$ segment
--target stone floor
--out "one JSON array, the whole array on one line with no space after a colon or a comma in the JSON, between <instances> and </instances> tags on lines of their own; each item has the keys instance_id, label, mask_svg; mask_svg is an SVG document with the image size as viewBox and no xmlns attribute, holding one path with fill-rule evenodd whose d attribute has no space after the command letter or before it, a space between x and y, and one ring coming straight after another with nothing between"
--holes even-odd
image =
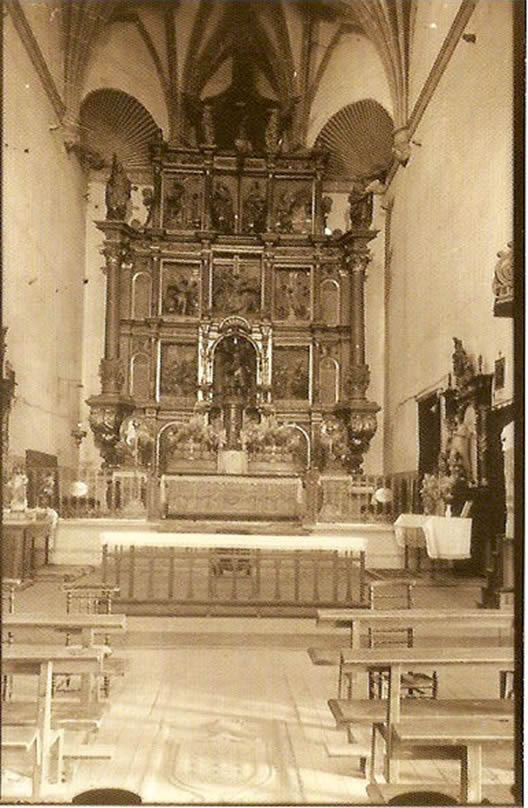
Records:
<instances>
[{"instance_id":1,"label":"stone floor","mask_svg":"<svg viewBox=\"0 0 528 808\"><path fill-rule=\"evenodd\" d=\"M50 786L44 797L59 803L69 802L75 793L94 787L121 787L140 794L144 802L170 804L216 803L256 804L367 804L366 783L348 758L329 758L326 745L346 743L345 733L336 729L326 701L336 693L337 669L313 666L305 650L310 646L338 647L347 643L347 632L316 627L314 619L264 618L129 617L127 637L115 643L115 654L128 659L127 674L113 685L109 706L96 740L114 747L112 761L82 762L69 772L67 782ZM440 676L440 697L496 697L498 692L498 670L479 671L447 669ZM17 610L61 613L65 609L56 579L52 576L18 593ZM476 589L459 586L442 586L418 585L416 606L475 606ZM402 780L412 781L423 777L440 785L457 778L456 763L412 761L402 764ZM512 748L498 748L485 755L484 782L509 783L513 778ZM29 786L27 765L22 759L3 758L3 792L24 798ZM463 644L482 641L479 637L457 636L454 643L448 625L418 638L416 642ZM31 641L40 642L57 640L34 631Z\"/></svg>"}]
</instances>

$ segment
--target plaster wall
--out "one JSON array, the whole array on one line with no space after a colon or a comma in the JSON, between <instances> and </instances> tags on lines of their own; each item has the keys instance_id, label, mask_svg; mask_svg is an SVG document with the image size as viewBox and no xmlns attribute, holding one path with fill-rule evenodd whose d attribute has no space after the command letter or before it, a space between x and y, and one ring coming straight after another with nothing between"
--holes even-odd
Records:
<instances>
[{"instance_id":1,"label":"plaster wall","mask_svg":"<svg viewBox=\"0 0 528 808\"><path fill-rule=\"evenodd\" d=\"M362 35L355 33L346 33L340 39L323 74L311 108L308 126L307 146L312 147L317 136L326 122L343 107L357 101L368 98L372 98L380 103L392 116L392 105L388 83L380 60L373 44Z\"/></svg>"},{"instance_id":2,"label":"plaster wall","mask_svg":"<svg viewBox=\"0 0 528 808\"><path fill-rule=\"evenodd\" d=\"M104 88L110 88L123 91L135 97L150 113L157 124L162 129L165 138L169 138L169 129L168 112L163 87L150 53L136 26L132 23L124 22L117 22L105 27L97 43L97 49L88 66L82 94L83 98L93 91Z\"/></svg>"},{"instance_id":3,"label":"plaster wall","mask_svg":"<svg viewBox=\"0 0 528 808\"><path fill-rule=\"evenodd\" d=\"M10 455L23 456L27 448L58 455L60 463L73 463L76 451L69 432L78 420L79 387L81 375L81 342L79 325L82 319L84 260L84 176L75 157L66 152L54 112L24 47L7 14L4 18L3 190L3 322L7 329L8 356L15 370L17 386L10 421Z\"/></svg>"},{"instance_id":4,"label":"plaster wall","mask_svg":"<svg viewBox=\"0 0 528 808\"><path fill-rule=\"evenodd\" d=\"M64 7L62 0L48 0L44 2L40 0L23 0L20 7L37 41L59 94L63 98L64 78L63 60L64 56L62 26L62 15Z\"/></svg>"},{"instance_id":5,"label":"plaster wall","mask_svg":"<svg viewBox=\"0 0 528 808\"><path fill-rule=\"evenodd\" d=\"M409 78L409 111L411 111L421 91L436 58L449 31L450 27L460 8L461 3L457 0L420 0L416 5L416 14L413 28L411 44L411 63L412 67Z\"/></svg>"},{"instance_id":6,"label":"plaster wall","mask_svg":"<svg viewBox=\"0 0 528 808\"><path fill-rule=\"evenodd\" d=\"M503 398L512 397L512 320L493 317L492 282L497 253L512 239L512 7L508 0L491 0L478 4L470 25L477 38L475 45L460 42L413 138L422 145L414 147L408 166L399 170L389 192L395 200L392 216L391 261L387 273L387 360L386 459L388 472L408 471L417 468L417 395L443 387L450 370L454 335L462 340L466 351L476 359L482 355L482 372L492 372L500 351L506 358L506 385Z\"/></svg>"}]
</instances>

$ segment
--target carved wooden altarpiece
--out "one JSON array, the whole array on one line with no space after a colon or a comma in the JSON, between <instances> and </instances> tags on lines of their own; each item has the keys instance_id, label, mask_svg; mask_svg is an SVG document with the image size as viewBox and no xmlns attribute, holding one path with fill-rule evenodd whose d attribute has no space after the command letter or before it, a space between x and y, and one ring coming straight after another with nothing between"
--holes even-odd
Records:
<instances>
[{"instance_id":1,"label":"carved wooden altarpiece","mask_svg":"<svg viewBox=\"0 0 528 808\"><path fill-rule=\"evenodd\" d=\"M96 222L104 237L103 253L106 260L106 314L105 353L101 363L102 392L89 398L92 430L106 465L117 468L139 462L162 474L177 456L191 467L194 457L211 469L215 454L227 441L241 446L247 426L262 423L263 451L270 449L265 437L277 433L277 423L297 431L307 445L301 454L323 470L359 471L376 427L377 404L366 399L370 373L365 359L364 288L366 268L370 259L368 244L377 233L365 227L334 237L325 234L322 189L326 156L318 152L220 152L212 143L196 149L178 148L159 141L152 150L153 199L146 226L133 228L120 219ZM135 437L142 442L141 451L127 452L121 427L127 418L132 420ZM290 444L282 445L282 457L294 457ZM265 431L271 417L275 426Z\"/></svg>"}]
</instances>

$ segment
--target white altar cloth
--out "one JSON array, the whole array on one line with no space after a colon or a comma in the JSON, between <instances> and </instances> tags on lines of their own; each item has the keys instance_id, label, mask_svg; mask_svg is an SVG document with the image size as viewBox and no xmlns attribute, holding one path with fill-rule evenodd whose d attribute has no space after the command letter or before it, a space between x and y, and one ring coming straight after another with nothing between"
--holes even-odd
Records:
<instances>
[{"instance_id":1,"label":"white altar cloth","mask_svg":"<svg viewBox=\"0 0 528 808\"><path fill-rule=\"evenodd\" d=\"M452 517L429 516L424 523L423 528L425 534L428 557L435 559L463 559L470 558L471 552L471 535L472 519L468 518Z\"/></svg>"},{"instance_id":2,"label":"white altar cloth","mask_svg":"<svg viewBox=\"0 0 528 808\"><path fill-rule=\"evenodd\" d=\"M423 528L428 516L423 514L404 513L399 516L394 523L395 538L396 542L400 547L413 546L419 546L426 541L423 532ZM419 536L413 535L419 533Z\"/></svg>"}]
</instances>

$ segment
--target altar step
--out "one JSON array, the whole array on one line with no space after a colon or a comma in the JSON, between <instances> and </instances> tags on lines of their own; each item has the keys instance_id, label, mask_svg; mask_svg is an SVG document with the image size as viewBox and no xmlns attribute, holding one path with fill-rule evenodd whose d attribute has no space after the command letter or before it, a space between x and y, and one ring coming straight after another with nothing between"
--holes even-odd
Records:
<instances>
[{"instance_id":1,"label":"altar step","mask_svg":"<svg viewBox=\"0 0 528 808\"><path fill-rule=\"evenodd\" d=\"M193 533L241 535L310 535L312 531L297 522L280 520L271 522L254 520L250 521L226 520L190 520L167 518L157 524L157 531L163 533Z\"/></svg>"}]
</instances>

